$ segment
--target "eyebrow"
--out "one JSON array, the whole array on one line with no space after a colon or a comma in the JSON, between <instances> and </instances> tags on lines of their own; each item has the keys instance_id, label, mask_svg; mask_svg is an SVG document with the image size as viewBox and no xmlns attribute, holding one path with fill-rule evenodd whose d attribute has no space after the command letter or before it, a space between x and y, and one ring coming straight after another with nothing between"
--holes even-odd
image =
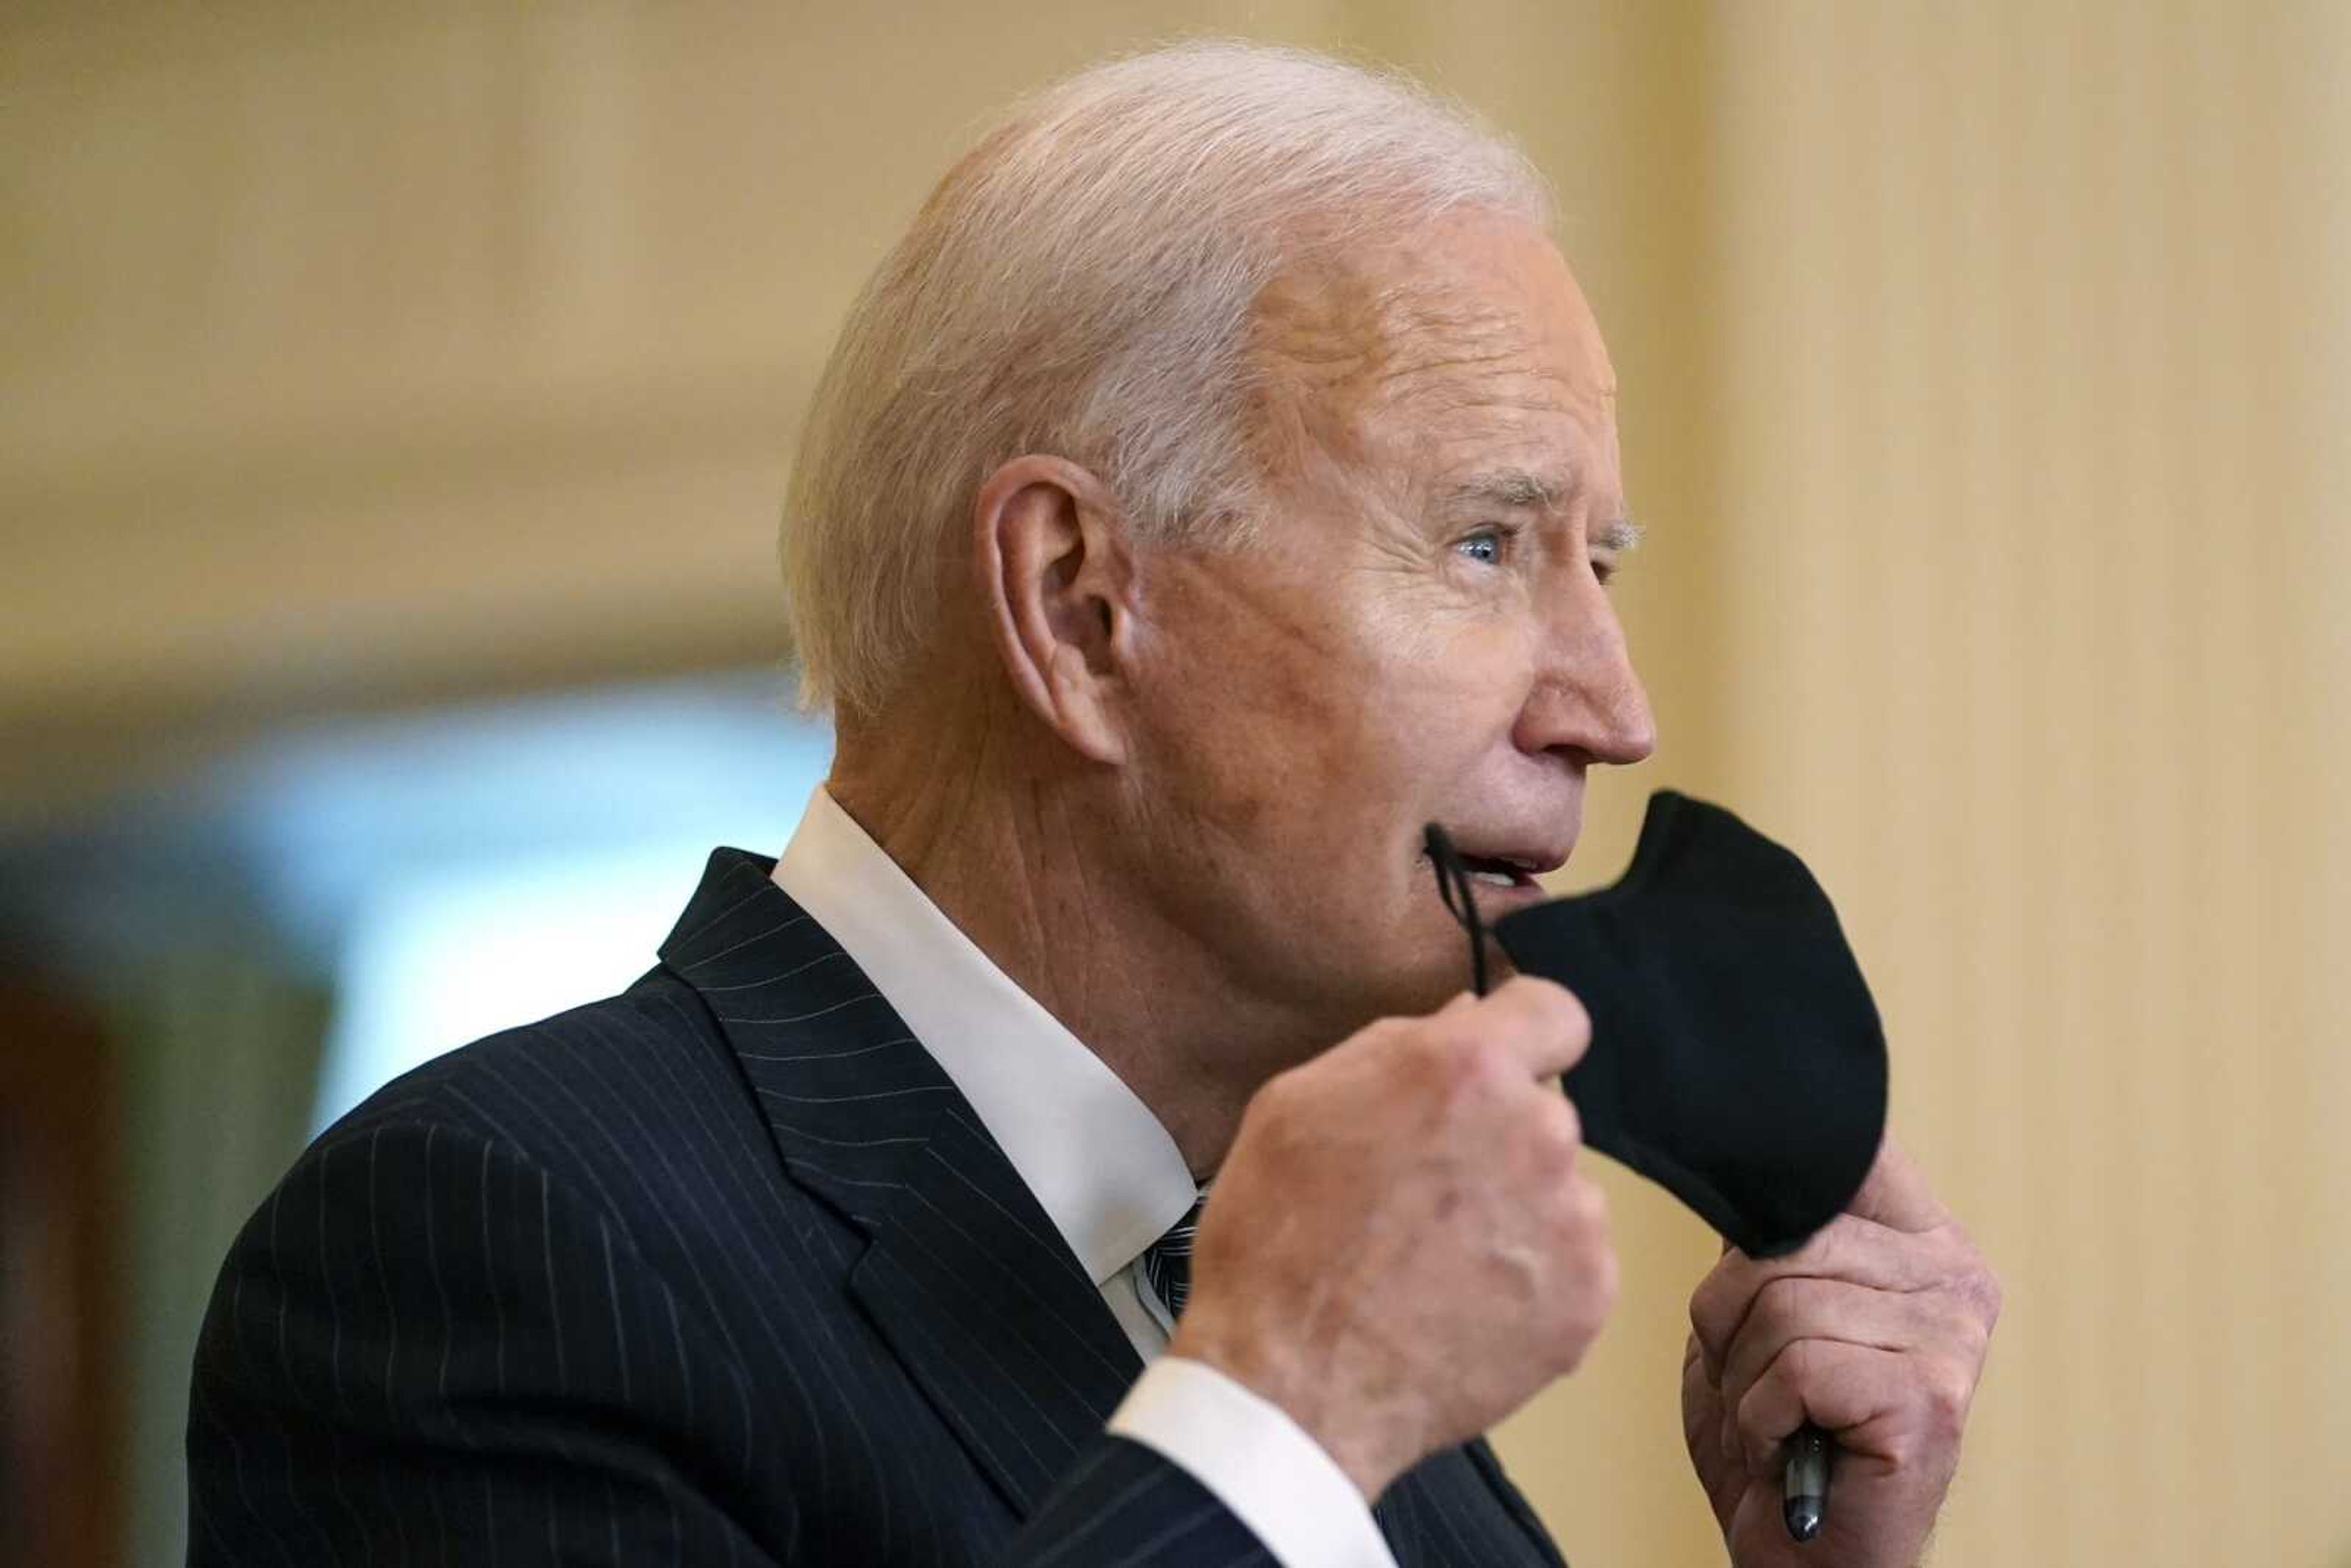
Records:
<instances>
[{"instance_id":1,"label":"eyebrow","mask_svg":"<svg viewBox=\"0 0 2351 1568\"><path fill-rule=\"evenodd\" d=\"M1450 489L1448 499L1456 503L1479 503L1520 509L1553 509L1562 504L1568 486L1557 479L1519 468L1507 468L1475 475Z\"/></svg>"},{"instance_id":2,"label":"eyebrow","mask_svg":"<svg viewBox=\"0 0 2351 1568\"><path fill-rule=\"evenodd\" d=\"M1451 488L1447 499L1456 504L1480 504L1523 510L1552 510L1561 507L1570 486L1556 478L1525 469L1507 468L1477 475ZM1643 528L1628 517L1618 517L1593 528L1590 543L1594 549L1620 554L1635 549L1643 536Z\"/></svg>"},{"instance_id":3,"label":"eyebrow","mask_svg":"<svg viewBox=\"0 0 2351 1568\"><path fill-rule=\"evenodd\" d=\"M1637 549L1644 536L1643 527L1628 517L1620 517L1602 526L1594 531L1591 542L1594 549L1616 554L1626 553Z\"/></svg>"}]
</instances>

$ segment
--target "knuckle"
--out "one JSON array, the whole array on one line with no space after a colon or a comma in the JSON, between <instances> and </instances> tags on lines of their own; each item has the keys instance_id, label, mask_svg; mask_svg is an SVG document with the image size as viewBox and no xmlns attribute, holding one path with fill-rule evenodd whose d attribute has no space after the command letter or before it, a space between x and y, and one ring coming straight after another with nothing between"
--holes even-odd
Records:
<instances>
[{"instance_id":1,"label":"knuckle","mask_svg":"<svg viewBox=\"0 0 2351 1568\"><path fill-rule=\"evenodd\" d=\"M1318 1070L1316 1061L1286 1070L1267 1080L1248 1101L1235 1141L1237 1148L1245 1142L1252 1147L1285 1154L1316 1138L1328 1124L1339 1096L1333 1092L1345 1080Z\"/></svg>"},{"instance_id":2,"label":"knuckle","mask_svg":"<svg viewBox=\"0 0 2351 1568\"><path fill-rule=\"evenodd\" d=\"M1946 1259L1938 1259L1933 1271L1938 1292L1953 1303L1954 1309L1971 1322L1980 1336L1987 1340L2001 1312L2003 1302L2001 1283L1983 1256L1962 1236L1957 1239L1955 1252Z\"/></svg>"},{"instance_id":3,"label":"knuckle","mask_svg":"<svg viewBox=\"0 0 2351 1568\"><path fill-rule=\"evenodd\" d=\"M1597 1183L1586 1178L1578 1178L1573 1185L1572 1189L1579 1218L1584 1228L1604 1238L1610 1234L1610 1208L1606 1193Z\"/></svg>"},{"instance_id":4,"label":"knuckle","mask_svg":"<svg viewBox=\"0 0 2351 1568\"><path fill-rule=\"evenodd\" d=\"M1561 1027L1571 1042L1580 1051L1590 1044L1593 1031L1593 1023L1588 1010L1574 994L1562 988L1558 992L1562 1007Z\"/></svg>"},{"instance_id":5,"label":"knuckle","mask_svg":"<svg viewBox=\"0 0 2351 1568\"><path fill-rule=\"evenodd\" d=\"M1688 1315L1692 1332L1709 1358L1719 1358L1727 1329L1731 1303L1719 1269L1708 1276L1693 1292L1688 1304Z\"/></svg>"},{"instance_id":6,"label":"knuckle","mask_svg":"<svg viewBox=\"0 0 2351 1568\"><path fill-rule=\"evenodd\" d=\"M1929 1435L1915 1428L1898 1427L1886 1434L1882 1440L1882 1455L1887 1466L1896 1472L1916 1471L1924 1468L1930 1440Z\"/></svg>"},{"instance_id":7,"label":"knuckle","mask_svg":"<svg viewBox=\"0 0 2351 1568\"><path fill-rule=\"evenodd\" d=\"M1262 1090L1245 1113L1226 1163L1228 1187L1239 1178L1238 1173L1250 1170L1287 1171L1294 1167L1303 1140L1302 1131L1312 1124L1312 1117L1287 1113L1280 1100L1266 1101Z\"/></svg>"},{"instance_id":8,"label":"knuckle","mask_svg":"<svg viewBox=\"0 0 2351 1568\"><path fill-rule=\"evenodd\" d=\"M1427 1066L1427 1086L1437 1103L1455 1106L1477 1100L1496 1081L1495 1049L1489 1040L1471 1033L1448 1040L1434 1051Z\"/></svg>"},{"instance_id":9,"label":"knuckle","mask_svg":"<svg viewBox=\"0 0 2351 1568\"><path fill-rule=\"evenodd\" d=\"M1424 1070L1446 1078L1468 1071L1485 1047L1485 1032L1468 1019L1447 1019L1431 1021L1419 1027L1413 1035L1414 1055Z\"/></svg>"},{"instance_id":10,"label":"knuckle","mask_svg":"<svg viewBox=\"0 0 2351 1568\"><path fill-rule=\"evenodd\" d=\"M1687 1313L1690 1334L1701 1351L1710 1354L1714 1348L1713 1318L1702 1287L1688 1300Z\"/></svg>"},{"instance_id":11,"label":"knuckle","mask_svg":"<svg viewBox=\"0 0 2351 1568\"><path fill-rule=\"evenodd\" d=\"M1312 1086L1301 1069L1294 1068L1280 1072L1267 1080L1252 1096L1245 1113L1245 1119L1261 1124L1280 1124L1297 1113L1300 1101L1312 1098Z\"/></svg>"},{"instance_id":12,"label":"knuckle","mask_svg":"<svg viewBox=\"0 0 2351 1568\"><path fill-rule=\"evenodd\" d=\"M1562 1095L1536 1102L1533 1137L1544 1168L1554 1174L1572 1173L1582 1147L1581 1123L1572 1106L1567 1105Z\"/></svg>"},{"instance_id":13,"label":"knuckle","mask_svg":"<svg viewBox=\"0 0 2351 1568\"><path fill-rule=\"evenodd\" d=\"M1786 1258L1789 1262L1810 1268L1824 1275L1834 1276L1849 1270L1855 1261L1854 1255L1860 1222L1850 1215L1838 1215Z\"/></svg>"},{"instance_id":14,"label":"knuckle","mask_svg":"<svg viewBox=\"0 0 2351 1568\"><path fill-rule=\"evenodd\" d=\"M1455 1087L1484 1103L1505 1103L1528 1085L1514 1052L1502 1039L1490 1033L1479 1033L1464 1045L1455 1067Z\"/></svg>"},{"instance_id":15,"label":"knuckle","mask_svg":"<svg viewBox=\"0 0 2351 1568\"><path fill-rule=\"evenodd\" d=\"M1235 1134L1236 1150L1252 1145L1268 1135L1267 1130L1283 1119L1282 1103L1284 1092L1279 1075L1258 1087L1245 1104Z\"/></svg>"},{"instance_id":16,"label":"knuckle","mask_svg":"<svg viewBox=\"0 0 2351 1568\"><path fill-rule=\"evenodd\" d=\"M1572 1175L1560 1187L1546 1226L1551 1244L1571 1268L1583 1268L1595 1256L1612 1250L1613 1240L1606 1196L1586 1177Z\"/></svg>"},{"instance_id":17,"label":"knuckle","mask_svg":"<svg viewBox=\"0 0 2351 1568\"><path fill-rule=\"evenodd\" d=\"M1516 1073L1513 1055L1503 1038L1490 1030L1481 1030L1471 1034L1461 1048L1464 1072L1474 1081L1482 1082L1489 1081L1499 1082Z\"/></svg>"},{"instance_id":18,"label":"knuckle","mask_svg":"<svg viewBox=\"0 0 2351 1568\"><path fill-rule=\"evenodd\" d=\"M1561 1030L1575 1039L1588 1040L1591 1026L1588 1012L1575 994L1564 986L1543 977L1522 975L1514 976L1496 995L1510 991L1514 1000L1528 1002L1543 1028Z\"/></svg>"},{"instance_id":19,"label":"knuckle","mask_svg":"<svg viewBox=\"0 0 2351 1568\"><path fill-rule=\"evenodd\" d=\"M1541 1003L1553 997L1564 997L1570 994L1562 984L1544 977L1521 972L1513 975L1496 989L1495 996L1507 995L1514 998L1530 998Z\"/></svg>"},{"instance_id":20,"label":"knuckle","mask_svg":"<svg viewBox=\"0 0 2351 1568\"><path fill-rule=\"evenodd\" d=\"M1546 1096L1544 1103L1552 1108L1549 1113L1571 1155L1581 1149L1583 1144L1583 1125L1579 1110L1565 1094L1553 1093Z\"/></svg>"},{"instance_id":21,"label":"knuckle","mask_svg":"<svg viewBox=\"0 0 2351 1568\"><path fill-rule=\"evenodd\" d=\"M1621 1266L1613 1248L1601 1244L1581 1261L1573 1289L1562 1293L1562 1308L1556 1321L1557 1360L1564 1371L1575 1371L1599 1335L1619 1298L1622 1281Z\"/></svg>"},{"instance_id":22,"label":"knuckle","mask_svg":"<svg viewBox=\"0 0 2351 1568\"><path fill-rule=\"evenodd\" d=\"M1973 1380L1960 1368L1939 1364L1926 1380L1925 1390L1929 1429L1938 1438L1955 1439L1963 1429L1972 1396Z\"/></svg>"},{"instance_id":23,"label":"knuckle","mask_svg":"<svg viewBox=\"0 0 2351 1568\"><path fill-rule=\"evenodd\" d=\"M1750 1322L1767 1331L1785 1333L1803 1324L1813 1294L1811 1281L1801 1276L1782 1275L1766 1281L1756 1293L1750 1312Z\"/></svg>"},{"instance_id":24,"label":"knuckle","mask_svg":"<svg viewBox=\"0 0 2351 1568\"><path fill-rule=\"evenodd\" d=\"M1546 998L1550 1025L1579 1052L1588 1047L1592 1035L1592 1021L1588 1011L1579 998L1563 987L1552 986Z\"/></svg>"},{"instance_id":25,"label":"knuckle","mask_svg":"<svg viewBox=\"0 0 2351 1568\"><path fill-rule=\"evenodd\" d=\"M1987 1265L1978 1261L1962 1278L1962 1296L1975 1311L1987 1335L1999 1318L2003 1305L2003 1292L1998 1278Z\"/></svg>"},{"instance_id":26,"label":"knuckle","mask_svg":"<svg viewBox=\"0 0 2351 1568\"><path fill-rule=\"evenodd\" d=\"M1764 1375L1757 1380L1759 1384L1769 1378L1776 1378L1791 1389L1801 1391L1814 1384L1819 1375L1820 1347L1816 1342L1798 1337L1787 1343Z\"/></svg>"},{"instance_id":27,"label":"knuckle","mask_svg":"<svg viewBox=\"0 0 2351 1568\"><path fill-rule=\"evenodd\" d=\"M1441 1019L1412 1020L1395 1018L1384 1018L1367 1025L1352 1037L1350 1044L1368 1056L1385 1058L1400 1053L1407 1053L1428 1034L1444 1032L1448 1023Z\"/></svg>"},{"instance_id":28,"label":"knuckle","mask_svg":"<svg viewBox=\"0 0 2351 1568\"><path fill-rule=\"evenodd\" d=\"M1970 1305L1961 1302L1938 1314L1938 1327L1942 1340L1971 1362L1980 1363L1988 1351L1991 1333L1991 1323Z\"/></svg>"},{"instance_id":29,"label":"knuckle","mask_svg":"<svg viewBox=\"0 0 2351 1568\"><path fill-rule=\"evenodd\" d=\"M1446 1103L1468 1076L1476 1048L1475 1031L1448 1018L1405 1027L1395 1038L1386 1070L1412 1096L1432 1103Z\"/></svg>"}]
</instances>

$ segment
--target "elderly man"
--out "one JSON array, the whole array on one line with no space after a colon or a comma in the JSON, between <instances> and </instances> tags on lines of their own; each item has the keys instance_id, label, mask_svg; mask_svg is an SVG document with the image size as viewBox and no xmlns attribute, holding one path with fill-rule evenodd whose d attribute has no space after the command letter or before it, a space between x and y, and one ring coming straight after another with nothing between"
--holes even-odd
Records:
<instances>
[{"instance_id":1,"label":"elderly man","mask_svg":"<svg viewBox=\"0 0 2351 1568\"><path fill-rule=\"evenodd\" d=\"M197 1562L1532 1564L1559 1558L1479 1434L1579 1362L1613 1305L1616 1269L1571 1103L1546 1082L1578 1058L1589 1028L1572 995L1526 977L1475 1000L1421 845L1424 822L1447 824L1494 911L1528 902L1574 846L1587 768L1646 756L1652 723L1605 589L1628 546L1608 358L1519 156L1409 88L1310 56L1220 44L1162 51L1086 72L1034 101L950 172L856 305L818 393L788 514L783 553L809 690L835 714L838 761L779 862L720 851L653 970L620 997L462 1050L391 1086L318 1141L250 1224L227 1263L200 1347L189 1444ZM1698 1288L1681 1399L1697 1474L1737 1563L1906 1564L1917 1560L1951 1473L1996 1301L1981 1262L1912 1169L1888 1149L1850 1213L1790 1259L1726 1258ZM1781 1444L1809 1419L1843 1447L1827 1533L1800 1548L1780 1528Z\"/></svg>"}]
</instances>

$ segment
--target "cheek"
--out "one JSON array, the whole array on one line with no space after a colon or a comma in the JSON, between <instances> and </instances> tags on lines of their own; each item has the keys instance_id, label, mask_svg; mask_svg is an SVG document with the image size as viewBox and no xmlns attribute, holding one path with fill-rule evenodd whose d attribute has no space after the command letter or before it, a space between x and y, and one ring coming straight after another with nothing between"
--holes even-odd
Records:
<instances>
[{"instance_id":1,"label":"cheek","mask_svg":"<svg viewBox=\"0 0 2351 1568\"><path fill-rule=\"evenodd\" d=\"M1504 745L1532 687L1533 642L1517 622L1489 617L1468 624L1426 617L1377 643L1363 678L1392 752L1413 777L1426 780L1440 791L1437 805Z\"/></svg>"},{"instance_id":2,"label":"cheek","mask_svg":"<svg viewBox=\"0 0 2351 1568\"><path fill-rule=\"evenodd\" d=\"M1416 595L1346 595L1346 581L1325 579L1281 592L1237 590L1230 582L1190 580L1170 586L1161 603L1162 656L1145 702L1157 785L1196 824L1242 841L1281 836L1299 848L1374 850L1374 842L1418 825L1401 819L1459 804L1463 783L1506 737L1527 690L1531 643L1515 619L1484 614L1464 623L1458 607L1412 601Z\"/></svg>"},{"instance_id":3,"label":"cheek","mask_svg":"<svg viewBox=\"0 0 2351 1568\"><path fill-rule=\"evenodd\" d=\"M1329 626L1282 603L1223 595L1192 595L1180 620L1170 617L1143 707L1159 784L1182 795L1188 808L1235 831L1311 803L1344 775L1362 746L1369 672L1360 653Z\"/></svg>"}]
</instances>

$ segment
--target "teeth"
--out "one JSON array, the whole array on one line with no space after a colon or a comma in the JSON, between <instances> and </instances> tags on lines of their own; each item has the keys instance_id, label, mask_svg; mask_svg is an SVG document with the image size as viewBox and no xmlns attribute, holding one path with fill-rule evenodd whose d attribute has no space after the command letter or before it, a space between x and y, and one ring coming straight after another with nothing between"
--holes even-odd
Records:
<instances>
[{"instance_id":1,"label":"teeth","mask_svg":"<svg viewBox=\"0 0 2351 1568\"><path fill-rule=\"evenodd\" d=\"M1506 873L1482 870L1472 870L1468 874L1472 879L1504 888L1515 887L1517 883L1515 877Z\"/></svg>"}]
</instances>

